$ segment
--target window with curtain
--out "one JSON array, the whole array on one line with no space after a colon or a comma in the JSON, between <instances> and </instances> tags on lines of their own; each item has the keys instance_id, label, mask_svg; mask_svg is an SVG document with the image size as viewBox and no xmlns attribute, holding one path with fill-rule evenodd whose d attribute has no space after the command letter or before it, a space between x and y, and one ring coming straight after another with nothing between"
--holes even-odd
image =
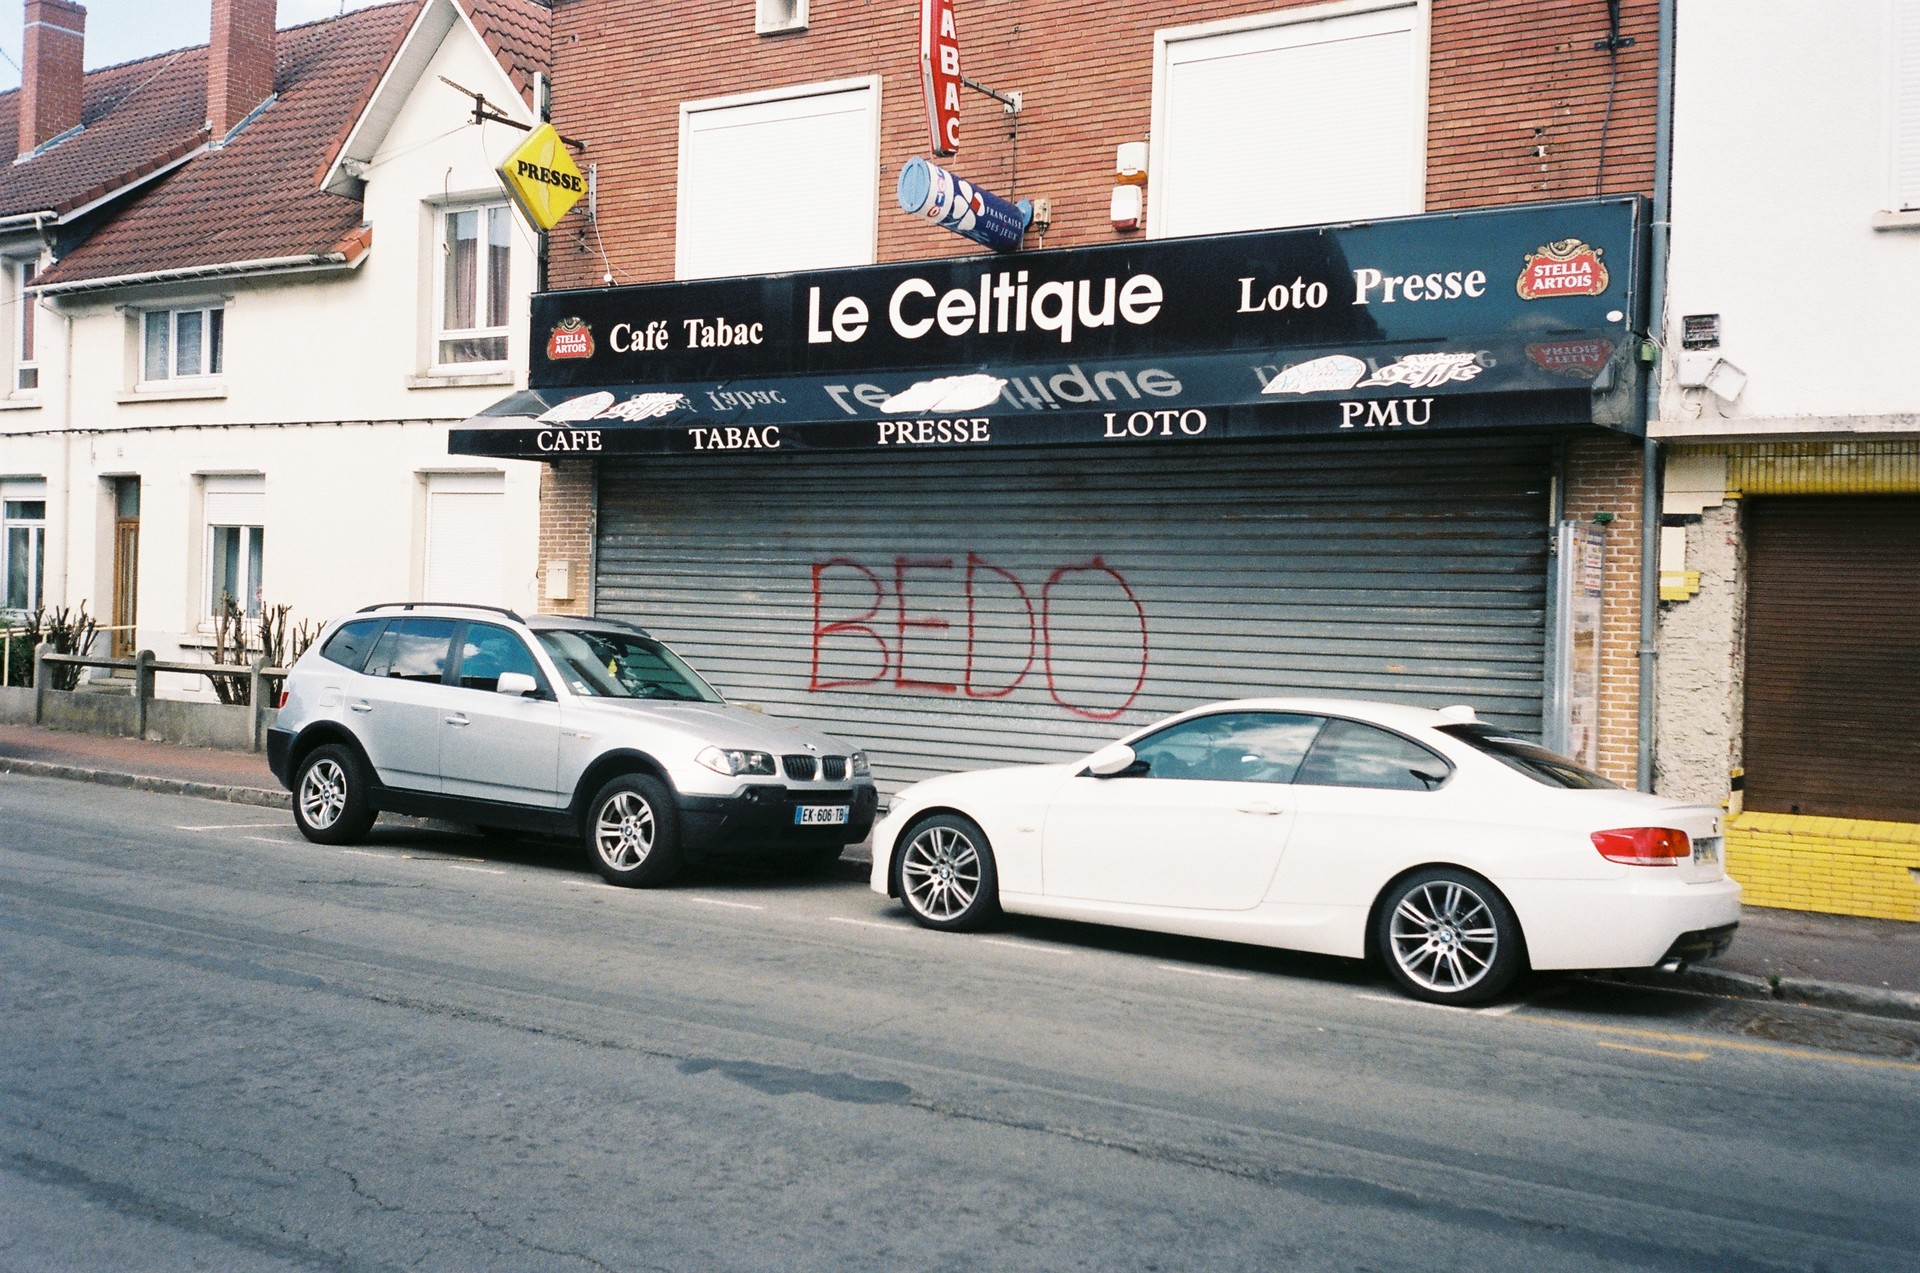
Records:
<instances>
[{"instance_id":1,"label":"window with curtain","mask_svg":"<svg viewBox=\"0 0 1920 1273\"><path fill-rule=\"evenodd\" d=\"M41 604L44 581L46 506L44 499L8 499L0 503L0 552L4 557L4 610L34 610Z\"/></svg>"},{"instance_id":2,"label":"window with curtain","mask_svg":"<svg viewBox=\"0 0 1920 1273\"><path fill-rule=\"evenodd\" d=\"M224 308L217 306L149 311L142 316L142 357L140 381L151 384L183 379L205 379L222 375L224 370Z\"/></svg>"},{"instance_id":3,"label":"window with curtain","mask_svg":"<svg viewBox=\"0 0 1920 1273\"><path fill-rule=\"evenodd\" d=\"M442 210L440 244L443 256L439 329L437 333L435 360L439 365L506 361L510 291L510 213L505 203L479 207Z\"/></svg>"}]
</instances>

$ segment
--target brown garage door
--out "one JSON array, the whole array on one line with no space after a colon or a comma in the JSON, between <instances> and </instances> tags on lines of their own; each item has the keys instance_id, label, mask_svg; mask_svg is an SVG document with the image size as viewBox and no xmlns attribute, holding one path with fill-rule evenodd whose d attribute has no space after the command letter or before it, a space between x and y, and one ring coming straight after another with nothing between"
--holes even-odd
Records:
<instances>
[{"instance_id":1,"label":"brown garage door","mask_svg":"<svg viewBox=\"0 0 1920 1273\"><path fill-rule=\"evenodd\" d=\"M1746 808L1760 811L1896 821L1920 821L1920 497L1755 497L1747 508L1749 570L1745 740Z\"/></svg>"}]
</instances>

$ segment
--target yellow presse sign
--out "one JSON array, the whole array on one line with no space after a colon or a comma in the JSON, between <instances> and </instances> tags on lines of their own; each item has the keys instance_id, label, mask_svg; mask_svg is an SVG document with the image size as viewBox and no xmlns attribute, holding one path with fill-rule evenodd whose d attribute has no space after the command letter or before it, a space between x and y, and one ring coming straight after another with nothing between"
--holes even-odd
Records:
<instances>
[{"instance_id":1,"label":"yellow presse sign","mask_svg":"<svg viewBox=\"0 0 1920 1273\"><path fill-rule=\"evenodd\" d=\"M527 139L509 155L498 171L503 184L521 210L540 230L551 230L586 192L586 181L568 153L565 144L551 124L543 123L532 130Z\"/></svg>"}]
</instances>

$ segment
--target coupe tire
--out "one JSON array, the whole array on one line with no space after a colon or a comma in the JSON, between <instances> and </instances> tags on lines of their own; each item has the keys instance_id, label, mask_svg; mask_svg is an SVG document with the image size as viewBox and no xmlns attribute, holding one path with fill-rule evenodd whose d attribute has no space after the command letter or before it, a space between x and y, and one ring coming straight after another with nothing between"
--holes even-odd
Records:
<instances>
[{"instance_id":1,"label":"coupe tire","mask_svg":"<svg viewBox=\"0 0 1920 1273\"><path fill-rule=\"evenodd\" d=\"M342 744L329 744L314 749L299 763L293 785L293 813L298 830L310 841L332 845L354 844L362 841L378 815L370 802L368 769L354 749Z\"/></svg>"},{"instance_id":2,"label":"coupe tire","mask_svg":"<svg viewBox=\"0 0 1920 1273\"><path fill-rule=\"evenodd\" d=\"M611 884L626 887L650 887L668 883L683 866L679 850L677 816L670 792L663 783L649 776L636 774L614 778L601 789L590 805L585 831L586 848L598 872Z\"/></svg>"},{"instance_id":3,"label":"coupe tire","mask_svg":"<svg viewBox=\"0 0 1920 1273\"><path fill-rule=\"evenodd\" d=\"M1397 882L1387 894L1376 918L1375 942L1388 972L1408 995L1428 1002L1463 1006L1486 1002L1504 992L1526 966L1520 928L1508 904L1487 881L1462 870L1430 867Z\"/></svg>"},{"instance_id":4,"label":"coupe tire","mask_svg":"<svg viewBox=\"0 0 1920 1273\"><path fill-rule=\"evenodd\" d=\"M954 814L937 814L916 823L903 835L897 861L899 893L915 921L928 928L956 931L978 928L999 914L997 872L992 850L982 829L970 819Z\"/></svg>"}]
</instances>

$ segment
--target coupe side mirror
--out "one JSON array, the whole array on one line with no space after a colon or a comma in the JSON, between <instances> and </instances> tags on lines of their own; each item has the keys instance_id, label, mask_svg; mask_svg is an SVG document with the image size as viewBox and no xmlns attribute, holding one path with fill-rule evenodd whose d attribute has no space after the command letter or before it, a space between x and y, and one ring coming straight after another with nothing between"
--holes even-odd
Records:
<instances>
[{"instance_id":1,"label":"coupe side mirror","mask_svg":"<svg viewBox=\"0 0 1920 1273\"><path fill-rule=\"evenodd\" d=\"M503 672L498 679L495 691L500 694L523 697L536 694L538 690L538 684L534 677L528 674L519 672Z\"/></svg>"},{"instance_id":2,"label":"coupe side mirror","mask_svg":"<svg viewBox=\"0 0 1920 1273\"><path fill-rule=\"evenodd\" d=\"M1104 778L1119 775L1131 768L1136 762L1136 754L1131 747L1123 743L1113 743L1093 753L1088 759L1086 769L1092 776Z\"/></svg>"}]
</instances>

